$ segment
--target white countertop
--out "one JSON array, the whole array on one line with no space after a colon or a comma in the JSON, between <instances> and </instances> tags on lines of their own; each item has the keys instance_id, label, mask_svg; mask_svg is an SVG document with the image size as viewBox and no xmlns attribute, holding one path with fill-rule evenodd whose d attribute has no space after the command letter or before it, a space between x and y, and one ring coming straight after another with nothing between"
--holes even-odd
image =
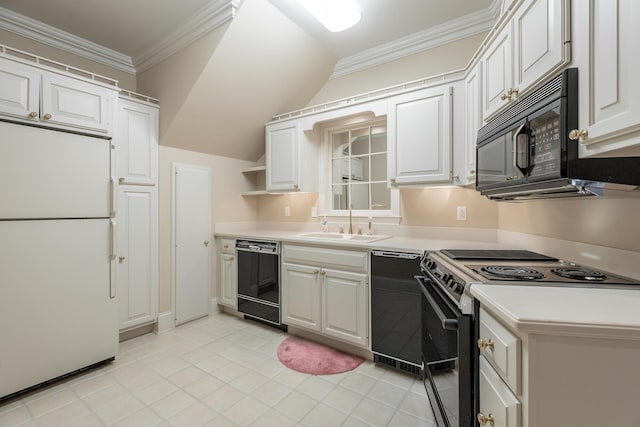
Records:
<instances>
[{"instance_id":1,"label":"white countertop","mask_svg":"<svg viewBox=\"0 0 640 427\"><path fill-rule=\"evenodd\" d=\"M465 238L464 231L453 233L452 238L448 239L439 237L393 237L371 242L361 242L346 240L320 239L301 236L306 231L298 231L267 229L251 229L245 230L239 229L235 230L216 231L215 236L225 238L239 238L273 240L289 243L295 243L316 246L359 249L415 251L464 248L471 249L488 249L509 248L507 246L488 239L480 240L469 231L469 239Z\"/></svg>"},{"instance_id":2,"label":"white countertop","mask_svg":"<svg viewBox=\"0 0 640 427\"><path fill-rule=\"evenodd\" d=\"M471 293L482 305L514 330L526 333L537 333L631 339L640 340L640 289L629 290L572 288L533 286L471 285Z\"/></svg>"}]
</instances>

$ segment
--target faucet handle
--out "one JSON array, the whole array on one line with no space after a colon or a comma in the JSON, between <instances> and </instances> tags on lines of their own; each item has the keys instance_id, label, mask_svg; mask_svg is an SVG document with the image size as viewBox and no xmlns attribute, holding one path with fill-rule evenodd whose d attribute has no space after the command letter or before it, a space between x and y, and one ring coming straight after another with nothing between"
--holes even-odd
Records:
<instances>
[{"instance_id":1,"label":"faucet handle","mask_svg":"<svg viewBox=\"0 0 640 427\"><path fill-rule=\"evenodd\" d=\"M344 229L342 225L340 225L339 228L339 232L340 234L344 233Z\"/></svg>"}]
</instances>

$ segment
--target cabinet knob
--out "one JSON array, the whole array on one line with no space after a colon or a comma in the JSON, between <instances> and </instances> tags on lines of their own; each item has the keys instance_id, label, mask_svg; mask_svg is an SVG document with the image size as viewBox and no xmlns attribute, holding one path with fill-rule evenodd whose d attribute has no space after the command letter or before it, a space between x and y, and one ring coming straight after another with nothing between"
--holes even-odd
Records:
<instances>
[{"instance_id":1,"label":"cabinet knob","mask_svg":"<svg viewBox=\"0 0 640 427\"><path fill-rule=\"evenodd\" d=\"M207 247L209 246L210 241L204 241L204 246Z\"/></svg>"},{"instance_id":2,"label":"cabinet knob","mask_svg":"<svg viewBox=\"0 0 640 427\"><path fill-rule=\"evenodd\" d=\"M295 184L293 186L294 190L299 190L299 185Z\"/></svg>"},{"instance_id":3,"label":"cabinet knob","mask_svg":"<svg viewBox=\"0 0 640 427\"><path fill-rule=\"evenodd\" d=\"M502 93L500 96L500 98L502 101L506 101L506 100L510 99L510 95L509 97L506 93Z\"/></svg>"},{"instance_id":4,"label":"cabinet knob","mask_svg":"<svg viewBox=\"0 0 640 427\"><path fill-rule=\"evenodd\" d=\"M123 263L125 259L125 256L119 256L118 258L120 263Z\"/></svg>"},{"instance_id":5,"label":"cabinet knob","mask_svg":"<svg viewBox=\"0 0 640 427\"><path fill-rule=\"evenodd\" d=\"M569 135L569 139L574 141L579 140L583 140L587 139L588 135L588 131L586 130L582 130L574 129L570 131Z\"/></svg>"},{"instance_id":6,"label":"cabinet knob","mask_svg":"<svg viewBox=\"0 0 640 427\"><path fill-rule=\"evenodd\" d=\"M43 118L43 119L48 120L50 120L52 117L52 115L48 113L44 115Z\"/></svg>"},{"instance_id":7,"label":"cabinet knob","mask_svg":"<svg viewBox=\"0 0 640 427\"><path fill-rule=\"evenodd\" d=\"M483 426L487 424L489 422L490 426L494 426L495 422L494 418L492 414L485 415L481 413L478 413L477 418L478 422Z\"/></svg>"},{"instance_id":8,"label":"cabinet knob","mask_svg":"<svg viewBox=\"0 0 640 427\"><path fill-rule=\"evenodd\" d=\"M38 115L38 113L36 112L30 112L28 116L31 118L36 118Z\"/></svg>"},{"instance_id":9,"label":"cabinet knob","mask_svg":"<svg viewBox=\"0 0 640 427\"><path fill-rule=\"evenodd\" d=\"M315 269L311 272L314 274L318 274L320 270L316 269Z\"/></svg>"},{"instance_id":10,"label":"cabinet knob","mask_svg":"<svg viewBox=\"0 0 640 427\"><path fill-rule=\"evenodd\" d=\"M124 184L125 180L125 178L123 177L119 177L118 181L120 185L121 184Z\"/></svg>"},{"instance_id":11,"label":"cabinet knob","mask_svg":"<svg viewBox=\"0 0 640 427\"><path fill-rule=\"evenodd\" d=\"M390 180L389 180L392 185L395 185L396 181L396 179L394 178L390 178Z\"/></svg>"},{"instance_id":12,"label":"cabinet knob","mask_svg":"<svg viewBox=\"0 0 640 427\"><path fill-rule=\"evenodd\" d=\"M323 270L320 270L320 275L324 275L327 273Z\"/></svg>"},{"instance_id":13,"label":"cabinet knob","mask_svg":"<svg viewBox=\"0 0 640 427\"><path fill-rule=\"evenodd\" d=\"M223 247L224 249L228 249L229 245L228 244L224 244Z\"/></svg>"},{"instance_id":14,"label":"cabinet knob","mask_svg":"<svg viewBox=\"0 0 640 427\"><path fill-rule=\"evenodd\" d=\"M472 170L469 170L468 174L470 175L474 175L476 174L476 170L474 169L470 169Z\"/></svg>"},{"instance_id":15,"label":"cabinet knob","mask_svg":"<svg viewBox=\"0 0 640 427\"><path fill-rule=\"evenodd\" d=\"M494 351L494 343L493 339L485 340L481 338L477 340L477 345L480 350L489 350Z\"/></svg>"}]
</instances>

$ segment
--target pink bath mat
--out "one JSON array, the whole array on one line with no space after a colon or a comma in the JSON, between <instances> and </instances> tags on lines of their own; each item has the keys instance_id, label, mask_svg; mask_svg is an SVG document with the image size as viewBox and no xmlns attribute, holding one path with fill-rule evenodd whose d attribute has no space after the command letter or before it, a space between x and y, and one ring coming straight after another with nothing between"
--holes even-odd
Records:
<instances>
[{"instance_id":1,"label":"pink bath mat","mask_svg":"<svg viewBox=\"0 0 640 427\"><path fill-rule=\"evenodd\" d=\"M294 336L290 336L281 343L278 349L278 357L281 362L289 368L299 372L315 375L327 375L336 374L352 370L362 363L363 359Z\"/></svg>"}]
</instances>

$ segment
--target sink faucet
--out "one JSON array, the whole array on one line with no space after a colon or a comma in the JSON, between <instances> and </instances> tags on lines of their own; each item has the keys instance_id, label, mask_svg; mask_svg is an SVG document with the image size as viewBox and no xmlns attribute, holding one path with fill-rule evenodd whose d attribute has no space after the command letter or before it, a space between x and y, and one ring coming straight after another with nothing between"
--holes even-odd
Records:
<instances>
[{"instance_id":1,"label":"sink faucet","mask_svg":"<svg viewBox=\"0 0 640 427\"><path fill-rule=\"evenodd\" d=\"M351 203L349 206L349 233L347 234L353 234L352 216L352 210L353 206Z\"/></svg>"}]
</instances>

